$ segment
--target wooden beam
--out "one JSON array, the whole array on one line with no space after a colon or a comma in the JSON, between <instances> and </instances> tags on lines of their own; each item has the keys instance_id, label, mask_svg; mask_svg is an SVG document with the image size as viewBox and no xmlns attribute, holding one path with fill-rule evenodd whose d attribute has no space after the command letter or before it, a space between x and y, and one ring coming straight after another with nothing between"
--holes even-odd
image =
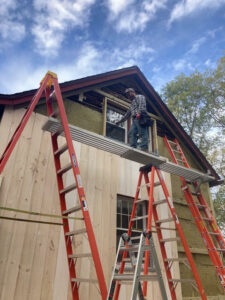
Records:
<instances>
[{"instance_id":1,"label":"wooden beam","mask_svg":"<svg viewBox=\"0 0 225 300\"><path fill-rule=\"evenodd\" d=\"M107 110L107 99L108 98L104 97L103 102L103 136L106 136L106 124Z\"/></svg>"},{"instance_id":2,"label":"wooden beam","mask_svg":"<svg viewBox=\"0 0 225 300\"><path fill-rule=\"evenodd\" d=\"M63 96L68 97L74 95L80 94L81 92L85 93L89 91L93 91L97 88L99 89L103 87L109 86L117 83L121 83L121 79L116 79L118 80L112 80L112 81L99 84L92 86L91 86L84 88L80 88L73 91L66 92L62 92Z\"/></svg>"},{"instance_id":3,"label":"wooden beam","mask_svg":"<svg viewBox=\"0 0 225 300\"><path fill-rule=\"evenodd\" d=\"M155 153L159 153L158 141L157 134L157 123L155 119L153 121L153 131L152 129L153 135L153 139L152 137L153 143L153 150Z\"/></svg>"},{"instance_id":4,"label":"wooden beam","mask_svg":"<svg viewBox=\"0 0 225 300\"><path fill-rule=\"evenodd\" d=\"M127 109L130 107L130 103L127 102L123 100L118 98L115 96L103 91L99 89L97 89L93 90L100 94L108 98L109 102L111 102L115 104L119 105L124 108ZM153 114L148 112L149 117L150 116L154 119L156 119L162 121L162 118L157 116Z\"/></svg>"}]
</instances>

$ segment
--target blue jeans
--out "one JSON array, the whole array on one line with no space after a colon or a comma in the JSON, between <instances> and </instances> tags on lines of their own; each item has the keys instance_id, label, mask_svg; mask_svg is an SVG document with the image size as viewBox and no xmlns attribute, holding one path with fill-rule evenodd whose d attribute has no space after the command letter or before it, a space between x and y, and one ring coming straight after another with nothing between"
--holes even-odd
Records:
<instances>
[{"instance_id":1,"label":"blue jeans","mask_svg":"<svg viewBox=\"0 0 225 300\"><path fill-rule=\"evenodd\" d=\"M132 123L131 127L128 134L129 138L129 143L131 147L137 148L137 139L140 138L141 140L140 146L141 150L147 150L148 148L148 127L146 126L144 127L140 126L139 121L139 120L135 118ZM139 135L137 138L137 134Z\"/></svg>"}]
</instances>

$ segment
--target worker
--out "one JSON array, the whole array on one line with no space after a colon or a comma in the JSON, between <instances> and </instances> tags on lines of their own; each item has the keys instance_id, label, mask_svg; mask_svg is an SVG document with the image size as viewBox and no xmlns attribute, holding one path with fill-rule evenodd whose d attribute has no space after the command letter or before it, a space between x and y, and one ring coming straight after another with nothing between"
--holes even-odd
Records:
<instances>
[{"instance_id":1,"label":"worker","mask_svg":"<svg viewBox=\"0 0 225 300\"><path fill-rule=\"evenodd\" d=\"M139 137L141 139L140 146L141 150L147 152L148 152L148 127L147 118L146 101L145 96L141 95L137 95L134 89L132 88L127 88L125 91L126 97L132 100L130 107L126 113L122 118L121 120L116 122L117 125L125 121L131 117L132 119L132 124L128 134L129 139L129 143L131 147L137 148L137 141Z\"/></svg>"}]
</instances>

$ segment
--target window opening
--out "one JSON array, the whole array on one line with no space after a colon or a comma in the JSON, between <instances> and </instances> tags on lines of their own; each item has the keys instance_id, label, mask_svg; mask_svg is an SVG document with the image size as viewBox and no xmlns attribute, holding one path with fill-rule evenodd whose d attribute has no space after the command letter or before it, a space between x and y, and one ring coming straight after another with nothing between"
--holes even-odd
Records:
<instances>
[{"instance_id":1,"label":"window opening","mask_svg":"<svg viewBox=\"0 0 225 300\"><path fill-rule=\"evenodd\" d=\"M106 136L121 142L127 143L127 121L124 122L118 125L114 124L118 121L123 117L124 113L123 111L117 108L110 105L107 105L106 122Z\"/></svg>"}]
</instances>

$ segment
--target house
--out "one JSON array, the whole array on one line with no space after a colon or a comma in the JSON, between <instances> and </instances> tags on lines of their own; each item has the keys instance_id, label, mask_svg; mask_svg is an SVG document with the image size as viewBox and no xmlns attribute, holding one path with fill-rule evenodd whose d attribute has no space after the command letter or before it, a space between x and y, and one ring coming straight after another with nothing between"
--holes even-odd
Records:
<instances>
[{"instance_id":1,"label":"house","mask_svg":"<svg viewBox=\"0 0 225 300\"><path fill-rule=\"evenodd\" d=\"M3 172L0 190L0 206L15 209L11 211L2 209L0 232L0 299L71 299L68 271L63 233L59 221L50 219L49 214L59 215L60 211L52 151L49 133L41 129L47 119L45 102L40 100ZM130 125L130 121L125 122L122 126L116 126L115 121L123 115L129 106L129 101L124 95L124 90L128 87L133 87L137 92L145 95L147 100L147 109L154 122L149 129L149 151L164 158L171 159L163 140L165 135L170 139L177 138L191 167L201 172L210 174L214 179L201 185L202 192L213 212L213 206L210 194L210 187L221 183L219 176L178 122L144 76L138 67L131 67L62 83L60 86L69 123L94 133L105 136L123 143L127 143L127 135ZM79 142L73 141L78 159L87 200L107 285L109 284L116 253L118 238L127 228L141 164ZM181 189L179 176L164 173L165 179L179 217L184 232L196 264L207 295L214 299L223 299L223 291L186 202ZM36 90L31 90L11 95L0 95L0 134L1 138L0 153L2 153L10 137L17 126ZM81 299L100 299L98 286L84 283L80 287ZM178 299L198 299L198 294L194 288L187 284L177 285ZM171 267L175 278L193 278L190 270L183 264L177 262ZM94 269L90 261L79 260L76 265L83 277L94 278ZM172 257L184 258L184 252L179 242L173 242L166 247ZM157 282L149 284L147 299L160 299L160 293ZM73 243L76 248L85 250L88 242L78 237ZM167 218L169 213L166 206L162 204L159 213L162 218ZM67 199L68 206L78 200L75 193L70 193ZM124 287L121 292L121 299L129 299L129 288ZM25 219L40 222L38 223L13 221L6 218ZM41 212L48 216L28 215L24 211ZM134 231L139 232L144 224L137 221ZM72 174L67 174L64 181L71 184ZM71 219L71 225L79 228L79 221ZM176 233L172 230L168 232L168 237L174 237ZM160 199L160 191L156 190L154 197ZM23 215L17 210L24 210ZM44 221L50 224L39 223ZM67 163L66 158L61 158Z\"/></svg>"}]
</instances>

